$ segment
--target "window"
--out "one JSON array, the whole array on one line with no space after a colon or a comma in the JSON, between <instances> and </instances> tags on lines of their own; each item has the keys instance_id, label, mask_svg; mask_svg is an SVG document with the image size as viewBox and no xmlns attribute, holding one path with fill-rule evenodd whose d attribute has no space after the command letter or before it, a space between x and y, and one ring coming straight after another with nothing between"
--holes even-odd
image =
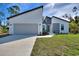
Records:
<instances>
[{"instance_id":1,"label":"window","mask_svg":"<svg viewBox=\"0 0 79 59\"><path fill-rule=\"evenodd\" d=\"M47 25L47 32L51 31L50 30L50 25Z\"/></svg>"},{"instance_id":2,"label":"window","mask_svg":"<svg viewBox=\"0 0 79 59\"><path fill-rule=\"evenodd\" d=\"M61 30L64 30L64 24L61 24Z\"/></svg>"}]
</instances>

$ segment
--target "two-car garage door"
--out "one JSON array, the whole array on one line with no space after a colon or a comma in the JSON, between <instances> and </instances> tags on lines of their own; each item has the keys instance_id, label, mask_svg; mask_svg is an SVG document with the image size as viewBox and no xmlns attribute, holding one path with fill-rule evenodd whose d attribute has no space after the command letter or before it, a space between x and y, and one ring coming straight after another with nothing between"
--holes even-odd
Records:
<instances>
[{"instance_id":1,"label":"two-car garage door","mask_svg":"<svg viewBox=\"0 0 79 59\"><path fill-rule=\"evenodd\" d=\"M14 34L20 34L33 35L37 35L38 33L38 24L14 24Z\"/></svg>"}]
</instances>

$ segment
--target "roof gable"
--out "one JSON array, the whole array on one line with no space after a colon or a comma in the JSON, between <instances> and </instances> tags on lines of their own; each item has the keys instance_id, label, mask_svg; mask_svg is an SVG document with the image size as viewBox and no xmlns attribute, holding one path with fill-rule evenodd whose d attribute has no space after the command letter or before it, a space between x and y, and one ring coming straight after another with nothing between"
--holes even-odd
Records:
<instances>
[{"instance_id":1,"label":"roof gable","mask_svg":"<svg viewBox=\"0 0 79 59\"><path fill-rule=\"evenodd\" d=\"M46 16L43 22L43 23L47 24L51 24L51 18L47 16Z\"/></svg>"},{"instance_id":2,"label":"roof gable","mask_svg":"<svg viewBox=\"0 0 79 59\"><path fill-rule=\"evenodd\" d=\"M6 19L8 19L18 16L24 14L28 12L30 12L37 9L42 8L44 7L42 6L38 6L40 7L37 7L27 11L25 11L21 13L11 16Z\"/></svg>"},{"instance_id":3,"label":"roof gable","mask_svg":"<svg viewBox=\"0 0 79 59\"><path fill-rule=\"evenodd\" d=\"M53 17L66 22L70 22L68 21L55 16L52 16L53 19Z\"/></svg>"}]
</instances>

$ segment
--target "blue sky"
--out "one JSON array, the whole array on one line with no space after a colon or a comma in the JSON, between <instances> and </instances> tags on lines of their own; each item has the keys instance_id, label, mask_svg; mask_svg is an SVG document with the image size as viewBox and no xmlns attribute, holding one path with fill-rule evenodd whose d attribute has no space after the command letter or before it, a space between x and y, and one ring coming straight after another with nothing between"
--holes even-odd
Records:
<instances>
[{"instance_id":1,"label":"blue sky","mask_svg":"<svg viewBox=\"0 0 79 59\"><path fill-rule=\"evenodd\" d=\"M32 9L39 6L44 5L46 5L44 9L44 15L47 11L48 14L48 10L52 9L58 9L65 6L65 5L69 5L69 3L57 3L59 4L51 3L53 4L49 3L48 4L42 3L19 3L21 4L17 3L10 3L12 4L8 3L9 4L4 3L0 3L0 11L4 13L6 16L6 17L10 16L7 10L7 8L13 5L18 5L19 6L21 10L19 11L21 12ZM54 10L50 11L52 12ZM3 10L4 10L5 11L3 11ZM54 13L55 13L55 12L54 11Z\"/></svg>"},{"instance_id":2,"label":"blue sky","mask_svg":"<svg viewBox=\"0 0 79 59\"><path fill-rule=\"evenodd\" d=\"M66 13L70 13L71 15L72 11L71 10L73 6L79 6L79 4L74 3L76 4L72 3L19 3L21 4L17 3L10 3L12 4L8 3L9 4L4 3L0 3L0 11L4 13L5 14L5 20L4 19L3 21L7 20L6 18L10 16L9 11L8 13L7 8L13 5L18 5L20 8L20 13L25 11L28 10L32 9L39 6L44 5L43 11L44 9L43 14L43 16L51 16L49 17L54 16L62 17L60 16ZM74 15L73 13L72 15Z\"/></svg>"},{"instance_id":3,"label":"blue sky","mask_svg":"<svg viewBox=\"0 0 79 59\"><path fill-rule=\"evenodd\" d=\"M18 5L20 8L20 13L34 8L42 5L46 5L42 3L19 3L21 4L17 3L10 3L12 4L8 3L9 4L5 3L0 3L0 12L3 12L5 15L5 20L2 20L2 24L5 24L3 23L8 21L7 20L6 18L10 16L10 15L7 9L8 8L13 5Z\"/></svg>"},{"instance_id":4,"label":"blue sky","mask_svg":"<svg viewBox=\"0 0 79 59\"><path fill-rule=\"evenodd\" d=\"M10 16L7 10L7 8L8 8L13 5L18 5L20 8L20 12L24 12L24 11L32 9L39 6L43 5L43 3L25 3L27 4L22 3L18 4L20 3L10 3L12 4L8 3L9 4L4 3L0 3L0 11L4 13L5 13L6 16ZM4 11L3 12L3 10L4 10Z\"/></svg>"},{"instance_id":5,"label":"blue sky","mask_svg":"<svg viewBox=\"0 0 79 59\"><path fill-rule=\"evenodd\" d=\"M44 10L44 11L43 15L46 16L50 16L50 17L54 16L67 20L69 19L66 18L61 17L66 14L68 14L70 16L71 15L73 17L77 15L78 16L79 16L79 3L52 3L54 4L49 4L45 5ZM77 9L78 14L73 13L72 10L74 6L75 8L75 5L78 9L78 11Z\"/></svg>"}]
</instances>

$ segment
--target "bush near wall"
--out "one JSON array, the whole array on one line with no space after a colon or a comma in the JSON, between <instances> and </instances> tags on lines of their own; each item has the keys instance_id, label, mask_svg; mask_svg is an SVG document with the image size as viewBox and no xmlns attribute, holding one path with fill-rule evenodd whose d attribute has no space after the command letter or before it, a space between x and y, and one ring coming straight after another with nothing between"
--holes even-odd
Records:
<instances>
[{"instance_id":1,"label":"bush near wall","mask_svg":"<svg viewBox=\"0 0 79 59\"><path fill-rule=\"evenodd\" d=\"M8 31L7 26L3 26L2 28L2 32L5 33L9 32Z\"/></svg>"},{"instance_id":2,"label":"bush near wall","mask_svg":"<svg viewBox=\"0 0 79 59\"><path fill-rule=\"evenodd\" d=\"M69 28L70 33L75 33L73 34L79 33L79 16L75 16L74 19L70 19Z\"/></svg>"},{"instance_id":3,"label":"bush near wall","mask_svg":"<svg viewBox=\"0 0 79 59\"><path fill-rule=\"evenodd\" d=\"M7 27L5 26L0 26L0 34L7 33L8 31Z\"/></svg>"},{"instance_id":4,"label":"bush near wall","mask_svg":"<svg viewBox=\"0 0 79 59\"><path fill-rule=\"evenodd\" d=\"M0 25L0 34L4 33L2 31L2 27Z\"/></svg>"},{"instance_id":5,"label":"bush near wall","mask_svg":"<svg viewBox=\"0 0 79 59\"><path fill-rule=\"evenodd\" d=\"M74 33L74 34L78 33L79 29L77 24L73 21L73 23L72 21L69 25L70 33Z\"/></svg>"}]
</instances>

